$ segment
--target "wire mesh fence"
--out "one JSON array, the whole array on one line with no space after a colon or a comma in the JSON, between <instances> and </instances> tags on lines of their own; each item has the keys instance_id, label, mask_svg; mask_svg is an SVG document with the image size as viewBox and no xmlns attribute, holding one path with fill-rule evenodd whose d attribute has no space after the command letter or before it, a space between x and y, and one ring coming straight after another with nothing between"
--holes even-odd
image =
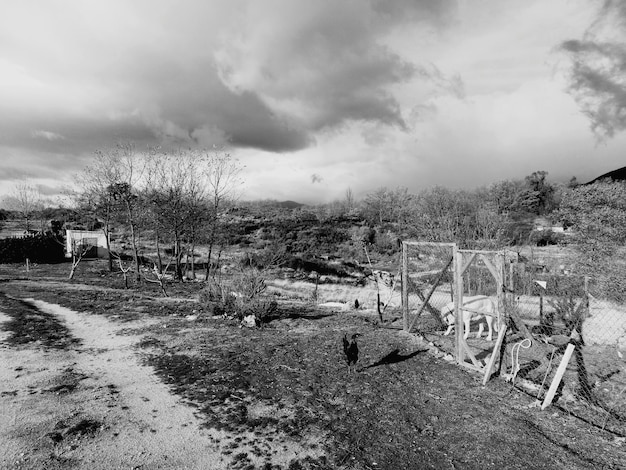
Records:
<instances>
[{"instance_id":1,"label":"wire mesh fence","mask_svg":"<svg viewBox=\"0 0 626 470\"><path fill-rule=\"evenodd\" d=\"M505 358L508 365L517 364L519 368L518 377L526 379L537 386L536 393L538 400L543 401L569 343L574 349L558 388L554 402L566 410L598 426L626 435L626 364L622 350L626 353L626 305L605 298L600 284L593 277L571 274L559 270L552 272L544 267L530 266L524 263L509 263L507 287L510 301L509 309L516 312L529 328L533 338L532 344L516 349L517 357Z\"/></svg>"},{"instance_id":2,"label":"wire mesh fence","mask_svg":"<svg viewBox=\"0 0 626 470\"><path fill-rule=\"evenodd\" d=\"M453 244L447 244L420 242L406 244L403 279L407 280L406 285L405 302L408 315L404 329L415 329L421 332L442 334L446 330L446 325L440 311L453 300Z\"/></svg>"},{"instance_id":3,"label":"wire mesh fence","mask_svg":"<svg viewBox=\"0 0 626 470\"><path fill-rule=\"evenodd\" d=\"M573 274L562 268L525 262L510 253L505 254L503 285L499 286L490 266L479 257L471 259L460 257L464 265L461 280L455 287L454 244L414 243L406 248L408 323L405 328L416 330L447 352L456 354L454 335L445 335L449 330L441 312L453 302L455 290L462 285L463 297L481 295L497 298L499 289L505 292L503 305L498 305L499 320L509 327L501 350L500 373L511 378L516 385L524 384L527 391L543 402L552 383L559 384L552 403L597 426L626 436L626 310L625 293L616 296L613 287L608 288L604 279ZM493 353L494 343L474 336L474 329L467 340L467 346L478 359L487 358ZM554 379L570 343L573 352L560 382ZM523 324L528 331L520 331L513 318Z\"/></svg>"}]
</instances>

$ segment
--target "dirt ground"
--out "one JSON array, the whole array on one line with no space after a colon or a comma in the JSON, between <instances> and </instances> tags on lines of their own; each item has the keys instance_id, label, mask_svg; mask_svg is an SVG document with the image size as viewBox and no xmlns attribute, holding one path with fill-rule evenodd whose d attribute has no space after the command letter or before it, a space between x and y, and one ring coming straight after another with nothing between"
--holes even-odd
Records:
<instances>
[{"instance_id":1,"label":"dirt ground","mask_svg":"<svg viewBox=\"0 0 626 470\"><path fill-rule=\"evenodd\" d=\"M125 290L120 280L97 269L80 272L75 281L67 282L64 267L37 268L26 277L19 267L1 266L0 275L0 469L430 469L611 469L626 468L626 443L624 437L589 424L554 407L543 412L535 407L533 398L496 378L483 387L480 378L437 356L421 338L379 325L372 311L320 308L310 302L280 301L280 316L262 328L241 328L237 321L212 316L196 301L198 286L193 283L172 287L171 298L163 299L151 285L139 290ZM341 347L343 333L359 332L360 357L356 373L348 374Z\"/></svg>"}]
</instances>

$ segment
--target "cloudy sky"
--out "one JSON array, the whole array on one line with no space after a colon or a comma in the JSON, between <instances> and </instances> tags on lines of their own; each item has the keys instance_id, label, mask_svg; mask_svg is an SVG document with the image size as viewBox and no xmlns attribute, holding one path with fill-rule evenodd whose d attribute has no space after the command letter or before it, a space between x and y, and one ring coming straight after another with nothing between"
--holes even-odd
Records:
<instances>
[{"instance_id":1,"label":"cloudy sky","mask_svg":"<svg viewBox=\"0 0 626 470\"><path fill-rule=\"evenodd\" d=\"M0 196L9 193L18 181L37 185L45 195L56 195L91 159L95 151L132 141L139 150L157 145L167 148L223 148L245 165L244 199L266 198L324 202L342 198L349 187L357 197L380 187L406 187L412 191L436 185L471 188L499 180L521 178L537 170L548 170L550 180L587 180L626 164L626 82L621 77L626 69L626 2L595 0L202 0L27 0L3 3L0 19Z\"/></svg>"}]
</instances>

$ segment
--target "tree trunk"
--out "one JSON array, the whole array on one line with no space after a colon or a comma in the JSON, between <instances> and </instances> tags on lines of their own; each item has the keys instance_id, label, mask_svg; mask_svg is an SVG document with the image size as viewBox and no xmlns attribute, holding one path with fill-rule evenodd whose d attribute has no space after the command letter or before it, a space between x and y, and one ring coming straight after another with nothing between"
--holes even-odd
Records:
<instances>
[{"instance_id":1,"label":"tree trunk","mask_svg":"<svg viewBox=\"0 0 626 470\"><path fill-rule=\"evenodd\" d=\"M174 251L175 259L175 278L182 281L182 277L181 258L182 258L180 237L178 233L175 233Z\"/></svg>"},{"instance_id":2,"label":"tree trunk","mask_svg":"<svg viewBox=\"0 0 626 470\"><path fill-rule=\"evenodd\" d=\"M159 236L158 230L157 230L155 238L155 242L157 255L157 264L158 272L162 274L162 259L160 251L160 247Z\"/></svg>"},{"instance_id":3,"label":"tree trunk","mask_svg":"<svg viewBox=\"0 0 626 470\"><path fill-rule=\"evenodd\" d=\"M113 256L111 252L110 239L110 234L108 226L105 224L104 228L103 226L103 231L105 236L106 246L108 257L108 268L109 272L113 272Z\"/></svg>"},{"instance_id":4,"label":"tree trunk","mask_svg":"<svg viewBox=\"0 0 626 470\"><path fill-rule=\"evenodd\" d=\"M217 216L215 216L212 225L211 223L211 228L209 236L209 241L208 252L206 272L206 276L205 280L208 281L211 271L211 265L212 255L215 239L217 219Z\"/></svg>"},{"instance_id":5,"label":"tree trunk","mask_svg":"<svg viewBox=\"0 0 626 470\"><path fill-rule=\"evenodd\" d=\"M139 283L141 279L140 270L140 264L138 252L137 243L135 232L134 224L131 223L130 227L131 229L131 244L133 248L133 253L135 268L136 277L136 282Z\"/></svg>"},{"instance_id":6,"label":"tree trunk","mask_svg":"<svg viewBox=\"0 0 626 470\"><path fill-rule=\"evenodd\" d=\"M188 279L187 272L188 274L189 268L189 261L190 253L188 248L185 252L185 261L183 265L182 264L183 279Z\"/></svg>"},{"instance_id":7,"label":"tree trunk","mask_svg":"<svg viewBox=\"0 0 626 470\"><path fill-rule=\"evenodd\" d=\"M195 280L195 246L192 242L190 249L191 255L191 274L190 279Z\"/></svg>"},{"instance_id":8,"label":"tree trunk","mask_svg":"<svg viewBox=\"0 0 626 470\"><path fill-rule=\"evenodd\" d=\"M72 265L68 278L70 280L72 280L74 276L76 267L77 267L78 263L76 260L76 256L74 252L72 255Z\"/></svg>"}]
</instances>

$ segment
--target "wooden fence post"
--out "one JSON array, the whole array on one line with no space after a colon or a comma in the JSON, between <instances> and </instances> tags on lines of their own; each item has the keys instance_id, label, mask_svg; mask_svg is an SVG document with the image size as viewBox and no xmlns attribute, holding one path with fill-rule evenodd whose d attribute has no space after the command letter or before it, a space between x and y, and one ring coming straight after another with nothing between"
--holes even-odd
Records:
<instances>
[{"instance_id":1,"label":"wooden fence post","mask_svg":"<svg viewBox=\"0 0 626 470\"><path fill-rule=\"evenodd\" d=\"M572 343L568 344L562 359L557 370L550 387L547 393L541 406L542 411L549 406L550 406L567 367L575 347Z\"/></svg>"},{"instance_id":2,"label":"wooden fence post","mask_svg":"<svg viewBox=\"0 0 626 470\"><path fill-rule=\"evenodd\" d=\"M463 323L460 309L462 305L463 289L463 255L455 245L453 249L454 264L453 265L455 285L454 294L453 292L454 302L455 328L456 360L458 364L462 363L464 361L463 336Z\"/></svg>"},{"instance_id":3,"label":"wooden fence post","mask_svg":"<svg viewBox=\"0 0 626 470\"><path fill-rule=\"evenodd\" d=\"M403 319L403 330L408 332L409 326L409 316L408 293L409 278L408 271L408 247L407 243L403 241L402 244L402 255L401 278L402 299Z\"/></svg>"}]
</instances>

